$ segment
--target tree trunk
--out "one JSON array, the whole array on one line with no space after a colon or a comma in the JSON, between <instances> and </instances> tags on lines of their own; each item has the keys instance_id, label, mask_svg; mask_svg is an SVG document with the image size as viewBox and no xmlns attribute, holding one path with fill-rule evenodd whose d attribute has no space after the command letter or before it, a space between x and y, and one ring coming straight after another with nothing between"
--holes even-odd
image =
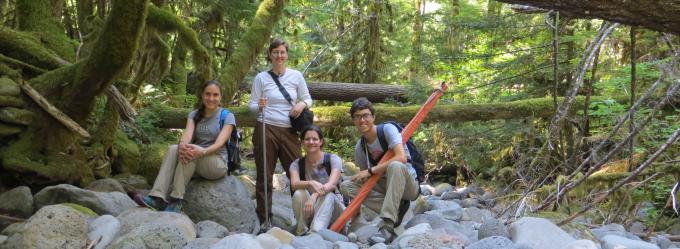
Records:
<instances>
[{"instance_id":1,"label":"tree trunk","mask_svg":"<svg viewBox=\"0 0 680 249\"><path fill-rule=\"evenodd\" d=\"M411 60L409 66L409 79L414 79L419 75L419 71L421 62L421 51L423 26L422 19L422 11L426 0L415 0L414 4L416 10L414 20L413 28L413 32L411 38L412 49L411 56Z\"/></svg>"},{"instance_id":2,"label":"tree trunk","mask_svg":"<svg viewBox=\"0 0 680 249\"><path fill-rule=\"evenodd\" d=\"M246 33L241 37L236 49L236 53L229 58L226 66L221 73L218 80L223 84L223 98L230 100L236 92L238 88L239 82L242 82L251 67L269 39L272 30L282 13L284 4L284 0L265 0L260 5Z\"/></svg>"},{"instance_id":3,"label":"tree trunk","mask_svg":"<svg viewBox=\"0 0 680 249\"><path fill-rule=\"evenodd\" d=\"M380 47L381 43L380 30L380 22L381 8L382 1L378 0L372 0L369 5L368 10L369 14L368 19L368 29L365 47L365 51L366 55L365 60L366 65L365 68L365 77L362 83L376 82L378 79L378 73L380 66Z\"/></svg>"},{"instance_id":4,"label":"tree trunk","mask_svg":"<svg viewBox=\"0 0 680 249\"><path fill-rule=\"evenodd\" d=\"M555 112L551 98L538 98L511 102L482 104L452 105L440 105L433 109L422 123L483 121L502 119L514 119L532 116L545 118L554 116ZM349 107L343 106L332 106L330 107L318 107L312 108L315 115L315 124L324 127L352 126L353 124L349 115ZM407 123L416 113L420 106L391 107L376 106L376 123L388 120L392 120L402 123ZM163 118L155 126L162 128L184 128L189 109L162 107L153 111ZM253 127L257 115L249 112L248 108L244 106L229 108L237 118L238 125L242 127ZM577 97L573 104L578 108L582 108L584 97ZM630 100L626 95L614 98L618 103L626 103ZM608 97L592 97L592 101L605 101Z\"/></svg>"},{"instance_id":5,"label":"tree trunk","mask_svg":"<svg viewBox=\"0 0 680 249\"><path fill-rule=\"evenodd\" d=\"M90 56L75 64L61 67L32 79L28 82L40 92L52 103L75 121L82 125L91 113L96 97L100 95L111 85L114 78L128 68L136 51L146 17L148 2L144 0L128 0L126 1L114 1L109 15L100 32ZM47 184L57 182L80 184L93 180L93 169L89 167L80 139L76 135L54 120L32 102L27 102L27 109L36 114L34 120L23 133L18 135L18 140L11 141L2 154L2 166L6 171L21 175L24 184ZM17 36L3 38L17 43ZM45 50L41 45L30 49ZM34 52L23 51L18 54L33 54ZM13 32L19 36L28 36L17 32ZM55 18L51 16L42 16L46 19Z\"/></svg>"},{"instance_id":6,"label":"tree trunk","mask_svg":"<svg viewBox=\"0 0 680 249\"><path fill-rule=\"evenodd\" d=\"M585 18L598 18L629 25L634 25L643 26L650 29L658 31L680 34L680 2L676 1L658 0L641 0L633 2L625 0L596 0L592 1L570 0L497 0L501 2L528 5L545 9L552 9L560 11L561 15Z\"/></svg>"}]
</instances>

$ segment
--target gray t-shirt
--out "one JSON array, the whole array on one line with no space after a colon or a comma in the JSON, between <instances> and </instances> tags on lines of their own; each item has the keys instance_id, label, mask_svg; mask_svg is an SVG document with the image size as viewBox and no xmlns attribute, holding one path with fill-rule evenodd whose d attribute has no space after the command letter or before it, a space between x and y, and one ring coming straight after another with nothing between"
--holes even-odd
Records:
<instances>
[{"instance_id":1,"label":"gray t-shirt","mask_svg":"<svg viewBox=\"0 0 680 249\"><path fill-rule=\"evenodd\" d=\"M330 177L326 171L323 165L323 156L321 160L313 165L305 164L305 180L314 180L324 184L328 182ZM330 154L331 169L337 169L343 172L342 165L342 159L338 156L334 154ZM296 159L290 166L289 171L295 171L299 173L299 163L298 165L300 159Z\"/></svg>"},{"instance_id":2,"label":"gray t-shirt","mask_svg":"<svg viewBox=\"0 0 680 249\"><path fill-rule=\"evenodd\" d=\"M388 150L399 144L402 144L402 136L398 129L394 125L390 124L384 124L383 127L384 135L388 145ZM355 164L362 170L366 170L370 162L366 156L366 153L361 143L361 139L359 139L355 147ZM367 144L367 148L368 152L375 161L386 152L381 147L378 137L371 143ZM409 166L409 172L412 176L416 177L416 173L414 168L410 164L406 164ZM408 160L411 158L410 153L406 145L403 146L407 159Z\"/></svg>"},{"instance_id":3,"label":"gray t-shirt","mask_svg":"<svg viewBox=\"0 0 680 249\"><path fill-rule=\"evenodd\" d=\"M220 126L219 122L220 118L220 114L223 108L221 108L211 116L207 117L203 117L195 126L194 133L192 139L192 143L202 147L206 148L214 144L220 132ZM236 125L235 117L234 117L233 113L229 112L224 121L224 125ZM223 146L215 153L223 157L226 161L228 156L227 151L225 146ZM188 118L193 120L198 110L194 110L188 114Z\"/></svg>"}]
</instances>

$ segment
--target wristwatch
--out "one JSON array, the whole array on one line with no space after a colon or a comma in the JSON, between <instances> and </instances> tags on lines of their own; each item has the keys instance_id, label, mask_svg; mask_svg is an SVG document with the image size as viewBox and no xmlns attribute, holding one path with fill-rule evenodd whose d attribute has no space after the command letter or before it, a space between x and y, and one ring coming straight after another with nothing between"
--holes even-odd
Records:
<instances>
[{"instance_id":1,"label":"wristwatch","mask_svg":"<svg viewBox=\"0 0 680 249\"><path fill-rule=\"evenodd\" d=\"M368 173L372 176L373 175L372 168L373 167L368 167L367 172L368 170Z\"/></svg>"}]
</instances>

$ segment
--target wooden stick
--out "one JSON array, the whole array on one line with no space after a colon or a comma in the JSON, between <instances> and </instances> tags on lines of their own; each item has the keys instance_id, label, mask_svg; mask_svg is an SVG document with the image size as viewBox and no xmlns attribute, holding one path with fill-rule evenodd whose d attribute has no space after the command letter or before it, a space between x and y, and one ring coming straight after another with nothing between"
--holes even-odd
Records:
<instances>
[{"instance_id":1,"label":"wooden stick","mask_svg":"<svg viewBox=\"0 0 680 249\"><path fill-rule=\"evenodd\" d=\"M90 249L95 248L96 245L102 240L103 236L100 235L98 238L92 241L88 244L86 245L85 249Z\"/></svg>"},{"instance_id":2,"label":"wooden stick","mask_svg":"<svg viewBox=\"0 0 680 249\"><path fill-rule=\"evenodd\" d=\"M49 114L70 130L76 133L85 138L89 138L91 137L89 133L69 117L53 105L51 104L34 89L28 84L24 81L20 79L19 84L20 86L28 96L32 99Z\"/></svg>"},{"instance_id":3,"label":"wooden stick","mask_svg":"<svg viewBox=\"0 0 680 249\"><path fill-rule=\"evenodd\" d=\"M0 219L3 219L16 222L21 222L25 221L25 219L13 217L11 216L0 214Z\"/></svg>"}]
</instances>

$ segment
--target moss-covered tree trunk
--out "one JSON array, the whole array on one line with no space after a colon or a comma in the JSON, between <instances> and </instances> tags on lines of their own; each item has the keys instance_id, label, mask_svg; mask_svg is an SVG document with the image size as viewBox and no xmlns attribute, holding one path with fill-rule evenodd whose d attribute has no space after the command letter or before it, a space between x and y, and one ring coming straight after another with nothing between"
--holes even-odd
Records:
<instances>
[{"instance_id":1,"label":"moss-covered tree trunk","mask_svg":"<svg viewBox=\"0 0 680 249\"><path fill-rule=\"evenodd\" d=\"M63 34L63 28L57 25L57 17L52 12L40 9L50 9L51 1L33 0L35 1L18 1L26 5L28 12L21 12L19 19L44 23L37 28L34 23L25 24L24 30L42 29L41 37L44 47L51 51L44 54L56 54L52 60L60 61L47 69L55 69L30 80L29 83L59 109L83 127L91 112L97 96L101 95L119 74L128 68L138 45L146 18L147 0L121 0L113 1L108 17L101 29L89 56L74 64L69 65L59 59L74 61L75 48L68 45L72 43ZM93 179L93 170L88 163L82 144L82 139L55 120L36 105L30 104L26 107L36 114L35 120L29 127L7 146L2 155L2 165L5 170L17 175L21 175L24 182L30 184L46 184L55 182L84 183ZM15 37L3 37L10 41L14 38L15 44L32 43L15 39L19 37L27 37L32 34L14 32ZM32 54L32 50L17 53ZM26 103L34 103L27 99Z\"/></svg>"},{"instance_id":2,"label":"moss-covered tree trunk","mask_svg":"<svg viewBox=\"0 0 680 249\"><path fill-rule=\"evenodd\" d=\"M284 6L284 0L264 0L259 6L258 10L247 31L240 39L236 48L235 53L229 59L218 79L224 85L224 98L230 100L238 89L238 85L245 77L254 63L258 55L260 55L266 43L269 42L272 29L280 17Z\"/></svg>"}]
</instances>

